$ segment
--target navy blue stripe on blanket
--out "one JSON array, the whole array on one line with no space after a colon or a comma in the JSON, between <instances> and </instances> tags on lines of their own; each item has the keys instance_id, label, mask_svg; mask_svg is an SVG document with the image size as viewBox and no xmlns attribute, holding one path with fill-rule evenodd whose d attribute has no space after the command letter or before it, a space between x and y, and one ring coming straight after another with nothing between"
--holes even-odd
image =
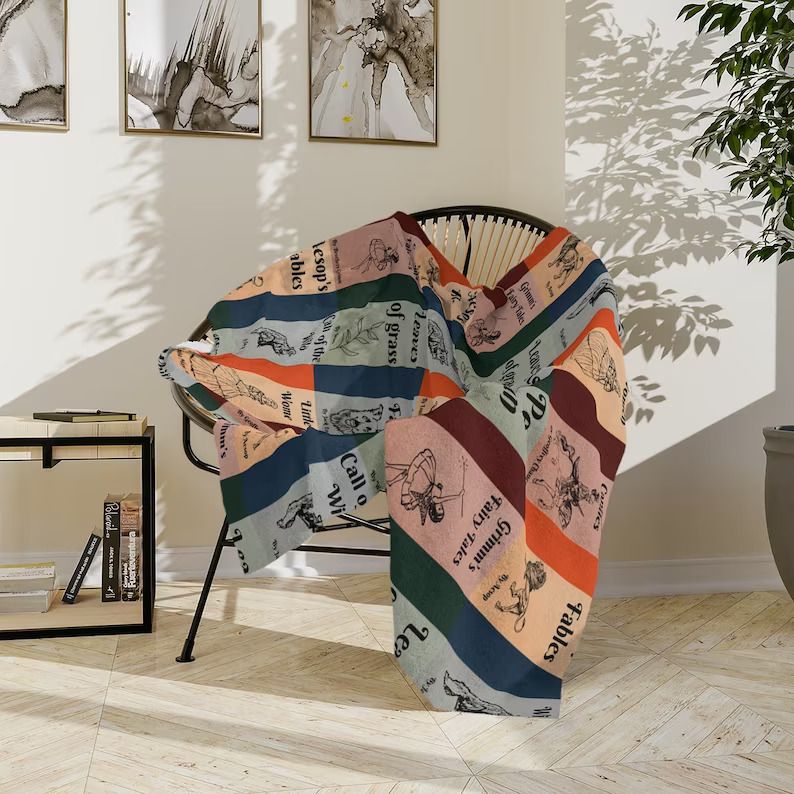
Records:
<instances>
[{"instance_id":1,"label":"navy blue stripe on blanket","mask_svg":"<svg viewBox=\"0 0 794 794\"><path fill-rule=\"evenodd\" d=\"M561 680L532 662L498 632L470 602L452 577L406 533L392 517L391 522L391 579L404 597L444 635L460 660L493 689L524 698L560 698Z\"/></svg>"},{"instance_id":2,"label":"navy blue stripe on blanket","mask_svg":"<svg viewBox=\"0 0 794 794\"><path fill-rule=\"evenodd\" d=\"M395 367L314 365L314 391L318 393L325 392L334 396L340 395L353 397L414 399L419 395L426 369Z\"/></svg>"},{"instance_id":3,"label":"navy blue stripe on blanket","mask_svg":"<svg viewBox=\"0 0 794 794\"><path fill-rule=\"evenodd\" d=\"M220 482L229 520L232 524L265 508L282 498L297 481L308 475L309 465L333 459L342 455L358 446L371 437L371 435L330 435L313 429L306 430L303 434L284 443L268 457L240 473L226 478Z\"/></svg>"}]
</instances>

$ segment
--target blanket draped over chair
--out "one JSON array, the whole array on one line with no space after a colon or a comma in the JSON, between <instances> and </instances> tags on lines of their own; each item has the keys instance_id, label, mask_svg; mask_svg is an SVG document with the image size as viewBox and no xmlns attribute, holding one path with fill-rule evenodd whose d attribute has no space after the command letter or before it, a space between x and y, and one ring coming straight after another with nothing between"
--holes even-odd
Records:
<instances>
[{"instance_id":1,"label":"blanket draped over chair","mask_svg":"<svg viewBox=\"0 0 794 794\"><path fill-rule=\"evenodd\" d=\"M357 509L385 490L391 519L391 579L396 657L431 704L440 709L497 715L558 716L562 679L583 632L597 579L598 555L606 508L625 442L624 412L627 390L620 341L615 289L605 267L586 244L564 229L556 229L492 288L474 286L444 258L411 216L400 214L323 242L277 262L226 296L208 314L215 343L204 348L188 344L164 351L160 369L218 417L216 435L224 505L243 571L255 571L303 543L324 521Z\"/></svg>"}]
</instances>

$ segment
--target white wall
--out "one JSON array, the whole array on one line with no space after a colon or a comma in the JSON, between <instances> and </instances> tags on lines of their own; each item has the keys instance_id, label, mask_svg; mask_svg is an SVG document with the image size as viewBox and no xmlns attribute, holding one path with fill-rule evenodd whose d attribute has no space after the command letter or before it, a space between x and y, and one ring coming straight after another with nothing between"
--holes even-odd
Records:
<instances>
[{"instance_id":1,"label":"white wall","mask_svg":"<svg viewBox=\"0 0 794 794\"><path fill-rule=\"evenodd\" d=\"M156 425L161 548L206 547L213 542L222 516L217 483L185 462L180 445L178 412L156 370L157 354L168 344L187 337L214 300L275 258L313 241L403 209L408 211L451 203L514 203L557 218L562 216L562 7L546 3L542 12L556 32L553 38L539 39L534 56L522 47L518 69L509 61L522 36L511 20L526 16L522 0L500 0L484 13L478 0L445 1L440 9L439 148L308 143L307 107L306 1L264 2L265 141L125 136L119 133L119 4L101 0L70 0L72 131L64 135L16 131L0 133L0 170L11 189L0 191L2 294L0 323L5 339L0 412L20 414L50 407L96 405L140 411ZM80 551L106 491L134 487L134 464L63 464L45 473L32 464L4 464L0 472L0 553ZM523 146L528 120L514 123L532 86L545 94L556 125L535 124L536 134L556 143L552 157L546 147ZM547 48L556 60L557 86L552 89L539 65Z\"/></svg>"},{"instance_id":2,"label":"white wall","mask_svg":"<svg viewBox=\"0 0 794 794\"><path fill-rule=\"evenodd\" d=\"M770 554L763 517L763 425L789 422L794 371L784 345L776 361L776 339L791 339L792 278L781 282L779 324L776 320L776 268L773 264L749 266L733 249L740 240L757 232L758 206L725 192L728 180L710 166L691 160L692 118L720 97L720 88L699 81L719 42L694 41L694 24L675 21L680 4L633 0L567 0L567 163L569 223L596 243L625 293L621 306L627 332L627 363L636 411L629 424L628 452L612 498L603 554L606 560L660 560L719 557L756 557ZM643 396L643 384L659 384Z\"/></svg>"}]
</instances>

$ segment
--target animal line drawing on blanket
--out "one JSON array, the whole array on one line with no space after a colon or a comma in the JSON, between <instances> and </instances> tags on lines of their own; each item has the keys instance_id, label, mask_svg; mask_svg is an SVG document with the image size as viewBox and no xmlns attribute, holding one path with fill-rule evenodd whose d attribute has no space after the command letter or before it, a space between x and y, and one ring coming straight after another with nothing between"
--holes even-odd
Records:
<instances>
[{"instance_id":1,"label":"animal line drawing on blanket","mask_svg":"<svg viewBox=\"0 0 794 794\"><path fill-rule=\"evenodd\" d=\"M251 333L257 335L257 348L269 347L278 355L294 356L296 352L294 348L290 345L287 337L282 333L266 327L255 328Z\"/></svg>"},{"instance_id":2,"label":"animal line drawing on blanket","mask_svg":"<svg viewBox=\"0 0 794 794\"><path fill-rule=\"evenodd\" d=\"M342 409L328 415L329 424L336 429L338 433L342 435L375 433L382 429L383 405L370 409Z\"/></svg>"},{"instance_id":3,"label":"animal line drawing on blanket","mask_svg":"<svg viewBox=\"0 0 794 794\"><path fill-rule=\"evenodd\" d=\"M579 470L580 464L580 457L576 455L575 447L569 443L565 435L557 430L554 435L554 441L561 454L551 455L551 462L557 469L553 484L541 477L533 477L532 483L539 486L546 492L548 499L538 496L538 504L548 512L557 512L562 529L569 527L575 507L583 516L582 503L595 503L599 497L598 489L590 488L581 481ZM569 472L562 472L564 467L570 466Z\"/></svg>"},{"instance_id":4,"label":"animal line drawing on blanket","mask_svg":"<svg viewBox=\"0 0 794 794\"><path fill-rule=\"evenodd\" d=\"M500 706L489 702L479 697L463 682L450 676L449 672L445 671L443 686L446 694L457 699L452 709L458 712L484 714L499 716L509 716L508 712Z\"/></svg>"},{"instance_id":5,"label":"animal line drawing on blanket","mask_svg":"<svg viewBox=\"0 0 794 794\"><path fill-rule=\"evenodd\" d=\"M445 514L444 503L461 499L461 516L463 509L463 496L465 492L465 481L466 461L462 460L463 475L461 489L458 493L443 495L444 485L437 480L437 463L432 450L424 449L408 464L384 463L387 474L387 485L391 486L401 481L401 505L408 511L419 510L421 523L424 527L428 515L433 523L440 523L444 518ZM397 473L389 480L389 470Z\"/></svg>"},{"instance_id":6,"label":"animal line drawing on blanket","mask_svg":"<svg viewBox=\"0 0 794 794\"><path fill-rule=\"evenodd\" d=\"M517 616L514 625L514 630L518 632L522 631L525 625L530 595L534 591L540 589L546 582L547 575L543 561L534 561L525 563L524 580L524 586L518 589L516 581L511 582L510 593L516 601L510 604L504 605L498 599L495 604L496 609L504 613L511 613Z\"/></svg>"},{"instance_id":7,"label":"animal line drawing on blanket","mask_svg":"<svg viewBox=\"0 0 794 794\"><path fill-rule=\"evenodd\" d=\"M554 275L554 279L559 282L560 287L565 285L570 275L579 270L584 262L584 257L577 251L577 247L582 240L574 235L570 235L563 244L557 258L550 264L549 268L558 270Z\"/></svg>"}]
</instances>

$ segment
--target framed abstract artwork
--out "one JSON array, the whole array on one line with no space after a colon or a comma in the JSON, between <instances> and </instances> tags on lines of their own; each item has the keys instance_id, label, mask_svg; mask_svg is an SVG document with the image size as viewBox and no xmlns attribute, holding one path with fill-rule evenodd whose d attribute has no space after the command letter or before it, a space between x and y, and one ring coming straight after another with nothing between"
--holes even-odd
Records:
<instances>
[{"instance_id":1,"label":"framed abstract artwork","mask_svg":"<svg viewBox=\"0 0 794 794\"><path fill-rule=\"evenodd\" d=\"M0 0L0 127L10 129L38 129L64 131L68 129L67 64L67 0Z\"/></svg>"},{"instance_id":2,"label":"framed abstract artwork","mask_svg":"<svg viewBox=\"0 0 794 794\"><path fill-rule=\"evenodd\" d=\"M125 0L124 16L125 64L125 130L130 133L183 134L262 138L261 85L261 13L259 0Z\"/></svg>"},{"instance_id":3,"label":"framed abstract artwork","mask_svg":"<svg viewBox=\"0 0 794 794\"><path fill-rule=\"evenodd\" d=\"M437 145L437 0L310 0L309 40L310 52L310 139L327 140L403 143Z\"/></svg>"}]
</instances>

